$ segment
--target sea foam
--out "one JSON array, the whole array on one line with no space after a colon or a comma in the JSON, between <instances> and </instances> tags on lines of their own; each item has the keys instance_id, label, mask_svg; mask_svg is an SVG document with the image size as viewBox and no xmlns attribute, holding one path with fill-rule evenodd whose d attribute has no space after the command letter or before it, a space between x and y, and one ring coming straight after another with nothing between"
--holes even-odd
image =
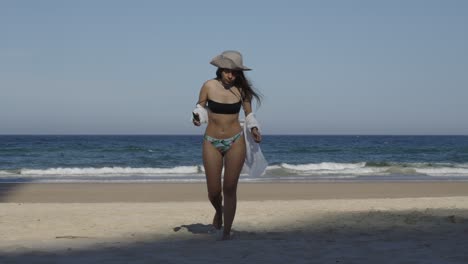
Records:
<instances>
[{"instance_id":1,"label":"sea foam","mask_svg":"<svg viewBox=\"0 0 468 264\"><path fill-rule=\"evenodd\" d=\"M59 168L37 169L21 169L20 172L21 175L91 175L95 176L108 175L142 175L149 174L147 175L162 174L195 174L199 173L199 166L179 166L171 168L142 168L120 167L113 167L91 168Z\"/></svg>"}]
</instances>

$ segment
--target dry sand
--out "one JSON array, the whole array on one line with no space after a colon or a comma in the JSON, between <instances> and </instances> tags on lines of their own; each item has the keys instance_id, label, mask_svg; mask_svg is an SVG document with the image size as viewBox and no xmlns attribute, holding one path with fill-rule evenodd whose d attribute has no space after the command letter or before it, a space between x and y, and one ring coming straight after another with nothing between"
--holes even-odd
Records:
<instances>
[{"instance_id":1,"label":"dry sand","mask_svg":"<svg viewBox=\"0 0 468 264\"><path fill-rule=\"evenodd\" d=\"M203 184L28 184L10 185L0 184L0 210L0 263L233 263L468 263L468 184L460 182L430 183L327 183L305 184L240 184L238 209L234 225L234 236L232 241L218 241L219 235L209 224L214 212L206 198L206 192Z\"/></svg>"}]
</instances>

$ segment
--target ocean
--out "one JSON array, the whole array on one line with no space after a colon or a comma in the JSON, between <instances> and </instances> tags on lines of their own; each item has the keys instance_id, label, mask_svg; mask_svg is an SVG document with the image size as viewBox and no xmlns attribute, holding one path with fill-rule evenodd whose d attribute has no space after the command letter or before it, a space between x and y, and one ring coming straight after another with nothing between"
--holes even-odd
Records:
<instances>
[{"instance_id":1,"label":"ocean","mask_svg":"<svg viewBox=\"0 0 468 264\"><path fill-rule=\"evenodd\" d=\"M27 135L1 135L0 140L0 182L203 182L205 179L201 153L202 135ZM468 136L326 136L304 135L264 135L261 147L269 165L265 174L254 179L242 173L240 181L246 182L293 182L316 181L431 181L435 180L458 181L468 181Z\"/></svg>"}]
</instances>

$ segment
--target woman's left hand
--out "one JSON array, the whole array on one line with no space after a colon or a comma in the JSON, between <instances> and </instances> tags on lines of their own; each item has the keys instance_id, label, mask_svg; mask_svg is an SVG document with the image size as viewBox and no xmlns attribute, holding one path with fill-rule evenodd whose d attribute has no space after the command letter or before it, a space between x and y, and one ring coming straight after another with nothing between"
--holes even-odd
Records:
<instances>
[{"instance_id":1,"label":"woman's left hand","mask_svg":"<svg viewBox=\"0 0 468 264\"><path fill-rule=\"evenodd\" d=\"M252 127L251 133L252 131L252 135L254 139L254 140L256 143L260 143L262 139L261 133L257 130L259 129L255 127L253 129Z\"/></svg>"}]
</instances>

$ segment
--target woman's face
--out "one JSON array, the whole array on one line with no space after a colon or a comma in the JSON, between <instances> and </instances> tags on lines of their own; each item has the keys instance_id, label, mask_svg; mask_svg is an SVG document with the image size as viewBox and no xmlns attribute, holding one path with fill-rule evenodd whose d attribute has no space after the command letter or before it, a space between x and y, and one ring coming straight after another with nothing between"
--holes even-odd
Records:
<instances>
[{"instance_id":1,"label":"woman's face","mask_svg":"<svg viewBox=\"0 0 468 264\"><path fill-rule=\"evenodd\" d=\"M232 84L235 80L238 74L238 72L233 70L227 69L222 69L221 74L222 81L227 84Z\"/></svg>"}]
</instances>

